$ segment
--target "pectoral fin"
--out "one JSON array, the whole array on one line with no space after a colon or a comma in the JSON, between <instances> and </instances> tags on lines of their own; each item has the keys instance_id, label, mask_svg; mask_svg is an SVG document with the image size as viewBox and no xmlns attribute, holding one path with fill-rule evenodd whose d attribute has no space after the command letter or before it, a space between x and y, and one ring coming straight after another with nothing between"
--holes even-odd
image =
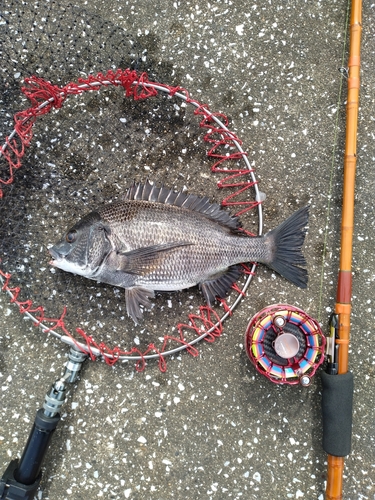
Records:
<instances>
[{"instance_id":1,"label":"pectoral fin","mask_svg":"<svg viewBox=\"0 0 375 500\"><path fill-rule=\"evenodd\" d=\"M118 252L116 256L117 266L117 270L132 274L140 275L140 276L148 274L158 268L162 263L165 257L175 250L185 246L191 245L191 243L179 242L171 242L173 243L168 243L150 246L137 249L126 252Z\"/></svg>"},{"instance_id":2,"label":"pectoral fin","mask_svg":"<svg viewBox=\"0 0 375 500\"><path fill-rule=\"evenodd\" d=\"M125 289L125 294L127 314L132 318L135 324L138 324L142 319L143 315L143 311L140 306L144 306L144 307L149 309L151 306L151 302L149 299L154 297L154 293L152 290L148 290L141 287L135 287L131 288Z\"/></svg>"}]
</instances>

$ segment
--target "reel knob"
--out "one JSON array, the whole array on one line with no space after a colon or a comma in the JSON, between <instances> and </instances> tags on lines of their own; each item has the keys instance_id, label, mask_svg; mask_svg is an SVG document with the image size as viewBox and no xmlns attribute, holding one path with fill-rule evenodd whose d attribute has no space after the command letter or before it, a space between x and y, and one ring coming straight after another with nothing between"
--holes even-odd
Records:
<instances>
[{"instance_id":1,"label":"reel knob","mask_svg":"<svg viewBox=\"0 0 375 500\"><path fill-rule=\"evenodd\" d=\"M278 336L274 342L274 348L276 353L281 357L285 359L290 359L296 356L299 350L300 346L298 339L293 334L287 333L283 333Z\"/></svg>"}]
</instances>

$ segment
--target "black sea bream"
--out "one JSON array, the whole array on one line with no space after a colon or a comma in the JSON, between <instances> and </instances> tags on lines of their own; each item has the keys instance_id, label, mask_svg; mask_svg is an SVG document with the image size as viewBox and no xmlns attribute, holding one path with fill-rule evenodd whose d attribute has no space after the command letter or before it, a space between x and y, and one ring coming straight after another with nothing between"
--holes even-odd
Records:
<instances>
[{"instance_id":1,"label":"black sea bream","mask_svg":"<svg viewBox=\"0 0 375 500\"><path fill-rule=\"evenodd\" d=\"M175 291L199 285L208 304L212 304L217 297L223 297L241 274L240 263L256 262L265 264L301 288L307 287L307 270L301 267L306 265L301 249L305 235L305 227L308 221L308 207L301 208L275 229L260 237L249 237L240 231L240 221L218 205L210 202L208 198L172 191L164 187L155 187L147 181L145 185L135 184L129 189L121 202L108 205L101 209L88 214L72 227L60 241L48 250L54 259L49 263L56 267L97 281L124 288L128 315L137 323L142 319L142 306L149 309L155 291Z\"/></svg>"}]
</instances>

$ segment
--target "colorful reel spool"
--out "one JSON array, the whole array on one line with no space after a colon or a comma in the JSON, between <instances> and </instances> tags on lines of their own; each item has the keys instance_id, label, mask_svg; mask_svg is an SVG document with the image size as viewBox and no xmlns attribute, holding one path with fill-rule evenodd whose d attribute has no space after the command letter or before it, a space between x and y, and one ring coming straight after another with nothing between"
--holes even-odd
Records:
<instances>
[{"instance_id":1,"label":"colorful reel spool","mask_svg":"<svg viewBox=\"0 0 375 500\"><path fill-rule=\"evenodd\" d=\"M313 375L324 360L325 338L317 322L299 308L285 304L277 304L265 308L256 314L250 321L245 334L245 348L248 356L258 371L274 383L295 385L299 383L304 386L308 386Z\"/></svg>"}]
</instances>

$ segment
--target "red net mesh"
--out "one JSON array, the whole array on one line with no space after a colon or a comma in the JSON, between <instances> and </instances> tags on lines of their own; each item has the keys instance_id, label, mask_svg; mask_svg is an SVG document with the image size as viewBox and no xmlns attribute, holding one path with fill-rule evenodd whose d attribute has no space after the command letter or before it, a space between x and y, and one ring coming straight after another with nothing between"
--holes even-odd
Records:
<instances>
[{"instance_id":1,"label":"red net mesh","mask_svg":"<svg viewBox=\"0 0 375 500\"><path fill-rule=\"evenodd\" d=\"M120 69L79 79L77 83L71 82L61 88L37 76L26 78L22 91L31 102L31 107L14 115L14 130L6 139L1 153L7 164L7 170L0 178L0 185L11 185L15 179L15 171L21 168L26 149L30 146L33 136L33 129L37 118L63 106L68 95L78 95L87 92L98 91L104 87L122 87L125 91L125 95L136 101L150 98L164 92L171 96L176 96L194 107L194 114L200 118L199 127L205 131L203 140L210 145L207 156L215 161L211 168L211 172L222 175L216 186L229 190L222 201L222 205L235 208L237 215L242 215L258 206L260 202L250 198L247 192L257 184L249 163L246 168L238 165L246 156L236 135L228 129L228 119L222 113L212 113L207 105L191 98L187 90L180 87L170 87L166 85L149 81L147 74L128 69ZM203 337L206 342L212 342L223 333L222 318L215 310L207 306L200 306L198 313L189 313L186 322L179 322L174 328L179 335L164 335L159 349L152 341L144 349L135 346L130 349L122 349L118 346L110 347L104 342L98 342L80 326L75 328L79 340L73 336L66 322L66 306L58 318L48 317L44 306L35 306L32 300L20 300L20 287L11 285L11 274L0 270L0 274L3 278L2 290L11 295L11 302L17 305L21 314L27 314L33 317L35 326L42 326L44 331L57 333L65 339L67 338L79 348L89 353L92 358L101 355L109 365L125 357L136 358L136 369L142 371L150 355L159 359L159 365L161 372L166 370L165 354L171 352L171 346L179 346L193 356L197 356L198 352L194 344ZM221 298L220 303L225 316L232 314L233 307L229 306L225 300ZM246 293L236 284L232 287L236 294L242 296ZM254 271L244 264L244 274L251 276ZM0 188L0 198L5 194ZM197 339L191 340L192 332Z\"/></svg>"}]
</instances>

